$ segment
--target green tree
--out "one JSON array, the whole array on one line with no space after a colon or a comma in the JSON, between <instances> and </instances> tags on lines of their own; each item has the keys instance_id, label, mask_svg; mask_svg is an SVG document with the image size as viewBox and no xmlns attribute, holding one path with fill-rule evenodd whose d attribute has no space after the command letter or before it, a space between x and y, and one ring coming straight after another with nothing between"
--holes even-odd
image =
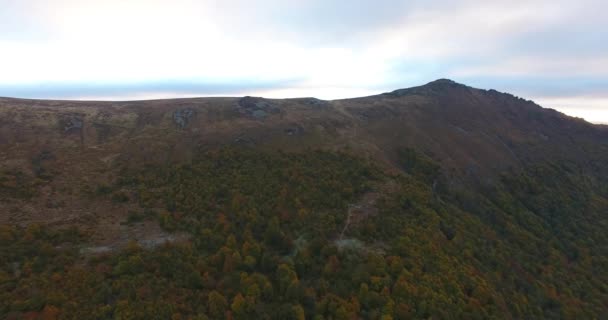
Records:
<instances>
[{"instance_id":1,"label":"green tree","mask_svg":"<svg viewBox=\"0 0 608 320\"><path fill-rule=\"evenodd\" d=\"M224 319L226 310L228 309L228 303L226 299L222 294L215 290L214 290L209 293L208 298L208 311L210 316L214 319Z\"/></svg>"}]
</instances>

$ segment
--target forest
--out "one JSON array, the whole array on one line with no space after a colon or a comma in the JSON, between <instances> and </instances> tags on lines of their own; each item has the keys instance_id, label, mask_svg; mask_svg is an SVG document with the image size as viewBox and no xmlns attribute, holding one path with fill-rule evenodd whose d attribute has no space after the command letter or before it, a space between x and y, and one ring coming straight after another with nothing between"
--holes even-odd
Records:
<instances>
[{"instance_id":1,"label":"forest","mask_svg":"<svg viewBox=\"0 0 608 320\"><path fill-rule=\"evenodd\" d=\"M347 151L308 150L300 152L270 151L246 147L219 147L199 151L190 163L153 165L137 168L125 166L113 183L94 185L86 196L108 198L115 202L136 203L140 209L129 217L133 223L143 219L157 220L164 230L189 234L187 240L146 249L134 242L121 250L99 254L83 253L80 249L89 236L78 228L55 229L33 224L26 227L0 225L0 319L413 319L600 319L608 313L608 220L604 215L608 204L608 184L600 176L591 177L573 163L544 163L502 173L493 184L470 184L448 174L430 157L413 149L394 150L401 172L392 172ZM349 210L369 194L378 194L373 210L366 213ZM24 197L29 194L16 187L27 183L2 184L14 196ZM5 181L19 181L19 174L6 175Z\"/></svg>"}]
</instances>

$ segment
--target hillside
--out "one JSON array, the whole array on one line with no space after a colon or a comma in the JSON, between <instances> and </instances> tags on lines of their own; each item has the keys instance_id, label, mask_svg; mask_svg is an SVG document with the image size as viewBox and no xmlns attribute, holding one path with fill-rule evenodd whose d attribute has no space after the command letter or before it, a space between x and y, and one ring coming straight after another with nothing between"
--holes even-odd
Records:
<instances>
[{"instance_id":1,"label":"hillside","mask_svg":"<svg viewBox=\"0 0 608 320\"><path fill-rule=\"evenodd\" d=\"M477 89L443 79L425 85L369 97L328 101L316 99L206 98L117 102L26 100L0 97L0 317L11 319L30 317L146 319L157 318L311 319L498 318L601 318L608 310L608 129L570 117L509 94Z\"/></svg>"}]
</instances>

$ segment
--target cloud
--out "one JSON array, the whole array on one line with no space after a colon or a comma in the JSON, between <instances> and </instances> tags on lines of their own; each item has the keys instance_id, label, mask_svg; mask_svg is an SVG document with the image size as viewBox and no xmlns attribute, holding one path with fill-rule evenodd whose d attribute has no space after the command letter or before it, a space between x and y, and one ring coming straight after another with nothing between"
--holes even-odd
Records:
<instances>
[{"instance_id":1,"label":"cloud","mask_svg":"<svg viewBox=\"0 0 608 320\"><path fill-rule=\"evenodd\" d=\"M592 95L594 96L576 96L554 97L538 97L534 101L544 106L549 106L571 116L582 118L594 123L608 124L608 99L608 95L602 96Z\"/></svg>"},{"instance_id":2,"label":"cloud","mask_svg":"<svg viewBox=\"0 0 608 320\"><path fill-rule=\"evenodd\" d=\"M603 15L608 10L608 2L600 0L569 1L565 0L461 1L354 0L350 2L326 0L291 1L269 0L252 1L240 0L132 0L128 1L112 0L0 0L0 95L70 98L94 95L100 97L177 95L240 94L245 90L272 95L316 95L325 98L341 98L347 95L358 96L410 86L445 77L485 88L490 87L534 99L541 98L551 107L564 97L597 103L601 100L588 100L605 91L608 78L608 23Z\"/></svg>"},{"instance_id":3,"label":"cloud","mask_svg":"<svg viewBox=\"0 0 608 320\"><path fill-rule=\"evenodd\" d=\"M258 81L252 82L246 80L222 83L215 81L211 82L195 81L162 81L128 82L119 83L111 82L84 83L72 82L8 85L0 86L0 96L11 96L7 93L17 93L18 97L31 98L47 97L55 99L106 100L131 100L136 99L182 97L230 95L237 93L245 94L262 90L268 90L293 86L297 79L289 81L269 82Z\"/></svg>"}]
</instances>

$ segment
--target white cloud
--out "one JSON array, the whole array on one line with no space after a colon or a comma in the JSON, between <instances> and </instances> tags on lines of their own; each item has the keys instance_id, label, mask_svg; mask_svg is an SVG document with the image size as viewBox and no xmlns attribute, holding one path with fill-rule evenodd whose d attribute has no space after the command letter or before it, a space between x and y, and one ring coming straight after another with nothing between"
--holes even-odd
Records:
<instances>
[{"instance_id":1,"label":"white cloud","mask_svg":"<svg viewBox=\"0 0 608 320\"><path fill-rule=\"evenodd\" d=\"M445 1L355 0L351 2L312 0L308 1L182 0L53 0L0 0L0 86L43 84L76 84L140 83L153 81L234 82L284 82L286 86L260 91L272 95L313 95L325 98L342 98L346 95L361 96L397 86L408 86L439 77L478 79L512 77L546 78L570 76L608 79L608 46L594 40L602 36L592 36L608 28L601 12L608 7L604 0L566 1L533 0L497 1ZM569 42L568 30L585 33L580 42ZM162 92L171 95L170 89L148 93L155 97ZM574 99L589 99L579 95ZM547 42L538 44L537 38Z\"/></svg>"},{"instance_id":2,"label":"white cloud","mask_svg":"<svg viewBox=\"0 0 608 320\"><path fill-rule=\"evenodd\" d=\"M560 77L566 74L571 77L589 76L593 77L598 76L608 76L608 57L595 57L583 59L575 57L546 59L548 57L536 56L520 56L518 57L509 57L504 60L499 62L495 61L491 63L481 63L477 65L458 66L450 72L457 77L487 76L502 77L525 76L555 76Z\"/></svg>"},{"instance_id":3,"label":"white cloud","mask_svg":"<svg viewBox=\"0 0 608 320\"><path fill-rule=\"evenodd\" d=\"M568 115L581 118L593 123L601 123L608 124L608 96L596 95L589 95L587 96L574 96L552 97L539 97L535 99L535 102L544 107L555 109Z\"/></svg>"}]
</instances>

